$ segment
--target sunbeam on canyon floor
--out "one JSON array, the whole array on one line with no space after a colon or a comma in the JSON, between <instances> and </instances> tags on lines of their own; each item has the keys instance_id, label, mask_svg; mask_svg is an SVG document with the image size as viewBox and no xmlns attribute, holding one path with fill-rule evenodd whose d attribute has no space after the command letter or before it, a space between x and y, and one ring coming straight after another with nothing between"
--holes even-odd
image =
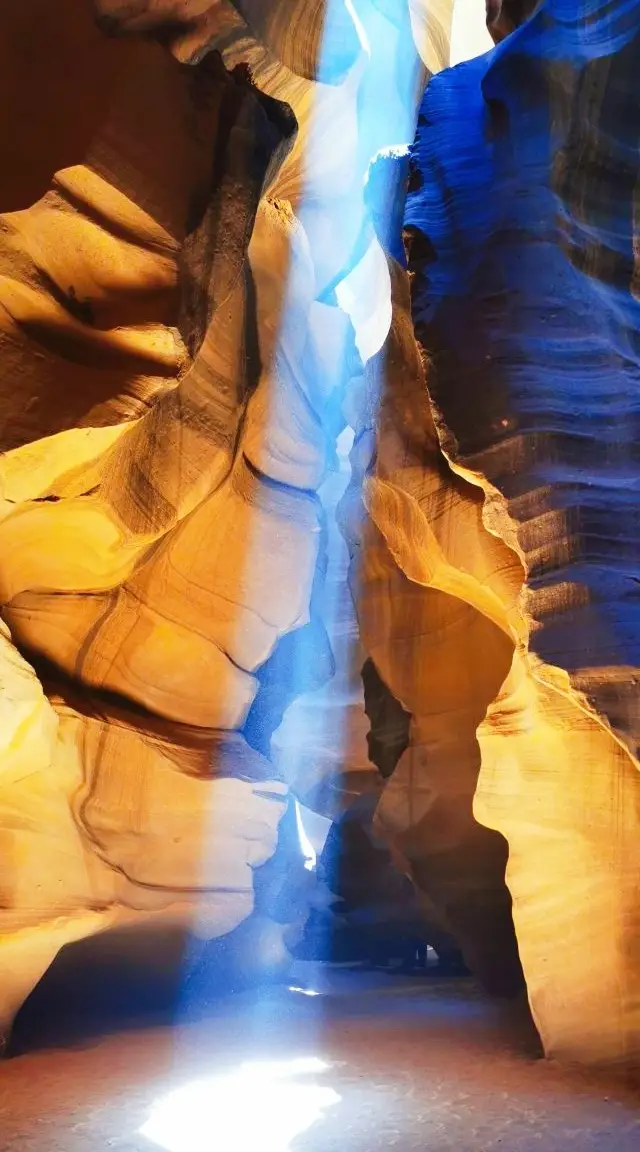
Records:
<instances>
[{"instance_id":1,"label":"sunbeam on canyon floor","mask_svg":"<svg viewBox=\"0 0 640 1152\"><path fill-rule=\"evenodd\" d=\"M154 1017L104 1004L100 1019L95 1011L95 988L88 988L84 1003L78 994L82 976L75 968L42 990L37 1013L37 1046L6 1064L0 1076L0 1152L85 1152L96 1149L112 1152L544 1152L638 1152L640 1129L637 1101L630 1094L564 1071L541 1059L539 1047L525 1005L501 1004L486 997L471 980L397 976L305 962L292 975L292 986L216 997L195 1021L185 1022L181 1012Z\"/></svg>"},{"instance_id":2,"label":"sunbeam on canyon floor","mask_svg":"<svg viewBox=\"0 0 640 1152\"><path fill-rule=\"evenodd\" d=\"M341 1098L332 1088L318 1082L318 1076L327 1071L329 1066L319 1058L300 1058L289 1061L250 1062L229 1073L192 1082L170 1093L155 1104L150 1117L139 1132L167 1152L209 1152L213 1147L222 1152L290 1152L292 1141L321 1119L325 1110L339 1103Z\"/></svg>"}]
</instances>

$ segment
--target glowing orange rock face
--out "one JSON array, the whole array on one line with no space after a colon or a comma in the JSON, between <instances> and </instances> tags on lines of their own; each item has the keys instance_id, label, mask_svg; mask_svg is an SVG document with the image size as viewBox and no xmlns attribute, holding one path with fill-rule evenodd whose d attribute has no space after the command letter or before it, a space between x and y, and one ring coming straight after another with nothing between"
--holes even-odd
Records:
<instances>
[{"instance_id":1,"label":"glowing orange rock face","mask_svg":"<svg viewBox=\"0 0 640 1152\"><path fill-rule=\"evenodd\" d=\"M609 37L609 11L589 0L565 19L551 0L492 55L436 78L425 94L412 158L417 178L407 201L407 230L415 230L410 262L414 328L431 361L428 383L442 446L451 467L438 504L418 494L427 522L405 518L414 538L430 543L432 566L414 564L416 549L405 547L402 563L408 576L443 587L446 578L509 637L514 650L506 675L477 729L479 776L473 811L482 823L501 832L509 844L507 879L530 1003L547 1053L560 1058L616 1068L637 1078L640 1067L640 987L638 685L637 533L629 493L637 484L638 303L634 296L637 174L626 166L638 138L633 106L635 30L616 9L616 37ZM447 509L455 490L475 494L484 534L458 553L456 574L446 572L427 529L434 528L448 559L460 538ZM390 544L407 544L395 516Z\"/></svg>"},{"instance_id":2,"label":"glowing orange rock face","mask_svg":"<svg viewBox=\"0 0 640 1152\"><path fill-rule=\"evenodd\" d=\"M0 1033L63 944L123 922L170 921L209 939L257 922L254 872L282 845L289 790L322 808L357 740L335 734L353 708L353 613L346 612L346 558L334 559L336 499L319 496L345 423L355 432L351 482L336 513L352 556L351 578L361 649L410 721L378 806L377 821L433 923L458 940L471 967L493 991L514 993L523 975L547 1052L634 1071L640 1061L636 722L627 668L563 661L556 627L559 603L580 608L579 588L533 586L547 547L564 556L558 511L536 517L557 477L512 498L499 466L508 457L515 482L528 482L532 456L519 457L509 390L489 365L486 393L441 367L465 353L459 331L424 322L436 294L428 276L436 256L445 270L468 249L448 236L449 189L438 243L413 220L411 280L386 250L393 204L375 204L371 158L410 139L421 81L445 62L449 8L359 2L359 24L341 4L329 19L319 3L96 0L94 9L115 39L99 37L69 0L54 28L32 0L10 24L11 37L24 46L45 32L75 61L72 81L89 92L73 129L57 126L40 162L8 180L0 228L0 872ZM305 745L307 711L272 747L271 737L290 701L331 677L332 650L339 657L333 731L321 725ZM564 169L557 176L569 207L584 207ZM324 571L338 603L330 638ZM489 441L479 453L463 447L487 423ZM474 296L465 280L452 295L457 308ZM49 101L56 86L46 68L41 83ZM489 197L475 197L482 224ZM395 161L389 187L401 189Z\"/></svg>"},{"instance_id":3,"label":"glowing orange rock face","mask_svg":"<svg viewBox=\"0 0 640 1152\"><path fill-rule=\"evenodd\" d=\"M271 385L249 348L247 247L256 215L276 234L289 226L288 217L260 198L269 164L287 144L295 125L288 109L231 78L215 60L198 73L184 69L158 46L142 44L124 57L108 116L94 136L83 165L64 170L40 202L3 218L2 336L4 384L1 529L13 560L2 569L4 614L13 639L35 664L48 690L45 698L36 675L3 634L2 892L0 1014L4 1027L63 943L123 921L155 915L188 924L197 908L198 932L209 937L230 931L252 912L253 870L273 853L287 792L267 761L237 734L257 689L253 674L281 633L303 615L317 549L313 498L271 494L235 447L248 391ZM294 549L300 578L291 595L264 605L255 579L243 578L243 546L255 522L262 534L280 541L263 570L279 591ZM200 253L201 220L214 210L224 227L228 251ZM250 146L223 150L214 173L210 157L216 138L228 139L239 124ZM176 326L181 323L188 340L201 322L207 334L194 361ZM254 260L252 295L263 292L260 258ZM233 546L229 524L245 520L241 546ZM203 302L187 290L199 275ZM274 298L260 302L267 315L279 306ZM19 405L13 396L16 378L24 382ZM191 247L184 242L190 217Z\"/></svg>"},{"instance_id":4,"label":"glowing orange rock face","mask_svg":"<svg viewBox=\"0 0 640 1152\"><path fill-rule=\"evenodd\" d=\"M350 312L367 348L383 343L384 292L366 271L387 266L364 205L363 182L372 153L389 141L371 128L359 149L358 106L367 57L352 18L328 86L315 84L320 7L299 5L297 24L274 5L262 37L261 5L226 24L211 5L191 6L186 33L236 30L221 56L183 51L162 33L169 6L128 6L123 32L151 31L158 15L161 44L138 38L111 42L95 78L107 88L86 126L72 140L61 133L50 152L67 162L33 204L27 194L43 177L11 188L0 232L0 352L2 356L0 498L3 697L2 770L0 780L0 1032L64 943L127 921L171 920L209 939L232 931L254 907L253 871L274 853L288 794L286 772L263 755L284 705L272 699L271 661L283 637L296 637L315 627L314 590L324 564L323 508L316 493L324 478L346 372L361 371ZM361 292L346 294L344 310L318 298L350 276ZM38 40L38 4L31 17L14 35ZM103 43L80 21L88 55ZM70 2L55 33L65 46L64 22L78 15ZM312 117L321 147L304 152ZM388 44L402 48L402 34L388 25ZM288 697L314 678L301 672ZM97 6L115 20L118 5ZM305 198L304 226L295 212ZM259 713L262 731L247 721ZM331 226L342 210L345 227Z\"/></svg>"}]
</instances>

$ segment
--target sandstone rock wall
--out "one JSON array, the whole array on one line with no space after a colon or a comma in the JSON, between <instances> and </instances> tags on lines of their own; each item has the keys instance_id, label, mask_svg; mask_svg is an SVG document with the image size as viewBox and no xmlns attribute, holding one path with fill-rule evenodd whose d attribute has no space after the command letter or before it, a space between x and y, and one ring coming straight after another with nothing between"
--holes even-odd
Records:
<instances>
[{"instance_id":1,"label":"sandstone rock wall","mask_svg":"<svg viewBox=\"0 0 640 1152\"><path fill-rule=\"evenodd\" d=\"M331 675L333 658L320 605L326 565L326 511L318 494L332 459L346 383L383 344L389 317L388 273L364 191L369 163L378 150L412 140L424 59L434 68L446 50L447 5L434 24L416 2L393 16L364 0L358 18L337 4L326 21L320 4L243 5L106 0L92 6L109 41L97 37L80 2L64 4L54 25L31 0L7 28L19 57L62 50L44 76L42 98L53 99L54 73L70 120L74 85L89 89L82 117L60 123L34 99L33 147L54 126L41 162L0 188L7 208L0 225L1 462L0 575L3 628L3 705L10 713L0 779L0 1034L63 943L117 924L161 916L207 939L231 932L254 907L254 873L275 851L291 785L306 787L271 757L271 738L291 700ZM319 774L344 767L327 743ZM65 76L63 53L71 48L84 59ZM27 81L14 67L6 82L17 90Z\"/></svg>"},{"instance_id":2,"label":"sandstone rock wall","mask_svg":"<svg viewBox=\"0 0 640 1152\"><path fill-rule=\"evenodd\" d=\"M372 750L387 775L376 822L432 922L460 943L468 964L492 991L516 993L523 977L547 1053L635 1073L640 1069L638 874L638 558L636 509L638 334L636 27L634 7L546 0L529 18L529 4L488 5L495 52L431 79L421 105L416 144L406 159L426 78L446 65L450 5L357 0L352 4L94 0L97 31L82 0L28 1L4 15L0 264L0 1034L63 944L121 923L171 922L206 941L246 925L242 948L278 967L313 898L300 883L287 913L293 834L291 795L334 815L347 796L381 782L366 765L358 671L366 658ZM334 445L347 424L353 432L350 479ZM28 141L5 112L13 99L32 122ZM407 271L401 244L402 208L407 180Z\"/></svg>"},{"instance_id":3,"label":"sandstone rock wall","mask_svg":"<svg viewBox=\"0 0 640 1152\"><path fill-rule=\"evenodd\" d=\"M590 1L571 9L551 0L488 56L434 79L421 108L407 214L415 332L429 359L428 384L440 445L450 468L444 487L477 507L477 534L463 540L447 513L447 533L459 540L458 574L470 599L502 630L505 675L478 727L481 771L473 808L478 821L503 833L510 847L507 877L529 997L546 1050L550 1055L639 1071L640 1025L637 1008L640 955L638 820L638 547L635 500L637 456L638 305L635 293L635 190L637 178L637 125L631 76L640 50L636 21L620 6L612 11ZM489 664L486 640L473 647L466 636L467 656Z\"/></svg>"}]
</instances>

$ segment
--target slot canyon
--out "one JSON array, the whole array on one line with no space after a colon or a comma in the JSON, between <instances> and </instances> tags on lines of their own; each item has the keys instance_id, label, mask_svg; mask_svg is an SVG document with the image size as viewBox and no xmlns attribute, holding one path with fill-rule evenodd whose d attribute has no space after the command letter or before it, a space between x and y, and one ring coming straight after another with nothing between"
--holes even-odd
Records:
<instances>
[{"instance_id":1,"label":"slot canyon","mask_svg":"<svg viewBox=\"0 0 640 1152\"><path fill-rule=\"evenodd\" d=\"M570 1152L631 1152L640 1142L640 120L633 76L640 63L640 4L631 0L391 0L5 0L0 17L0 977L0 1152L117 1148L127 1152L385 1152Z\"/></svg>"}]
</instances>

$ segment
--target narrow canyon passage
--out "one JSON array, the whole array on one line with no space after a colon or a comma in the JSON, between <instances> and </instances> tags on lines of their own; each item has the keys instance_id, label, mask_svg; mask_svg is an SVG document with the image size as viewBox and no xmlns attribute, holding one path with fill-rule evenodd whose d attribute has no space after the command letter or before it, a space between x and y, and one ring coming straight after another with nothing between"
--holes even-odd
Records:
<instances>
[{"instance_id":1,"label":"narrow canyon passage","mask_svg":"<svg viewBox=\"0 0 640 1152\"><path fill-rule=\"evenodd\" d=\"M0 1083L0 1149L4 1152L64 1152L111 1149L121 1152L250 1152L371 1152L375 1149L424 1152L636 1152L640 1139L640 1121L633 1100L609 1086L563 1070L542 1059L525 1008L489 1000L470 979L396 976L304 963L298 965L292 990L284 986L222 997L191 1023L187 1003L178 1010L183 1023L145 1017L105 996L98 1010L94 990L81 992L72 965L40 990L30 1021L37 1015L41 1048L25 1051L5 1066ZM28 1012L17 1032L26 1049L30 1042Z\"/></svg>"},{"instance_id":2,"label":"narrow canyon passage","mask_svg":"<svg viewBox=\"0 0 640 1152\"><path fill-rule=\"evenodd\" d=\"M640 1152L640 120L637 114L640 0L55 0L13 0L0 20L0 386L0 1152Z\"/></svg>"}]
</instances>

